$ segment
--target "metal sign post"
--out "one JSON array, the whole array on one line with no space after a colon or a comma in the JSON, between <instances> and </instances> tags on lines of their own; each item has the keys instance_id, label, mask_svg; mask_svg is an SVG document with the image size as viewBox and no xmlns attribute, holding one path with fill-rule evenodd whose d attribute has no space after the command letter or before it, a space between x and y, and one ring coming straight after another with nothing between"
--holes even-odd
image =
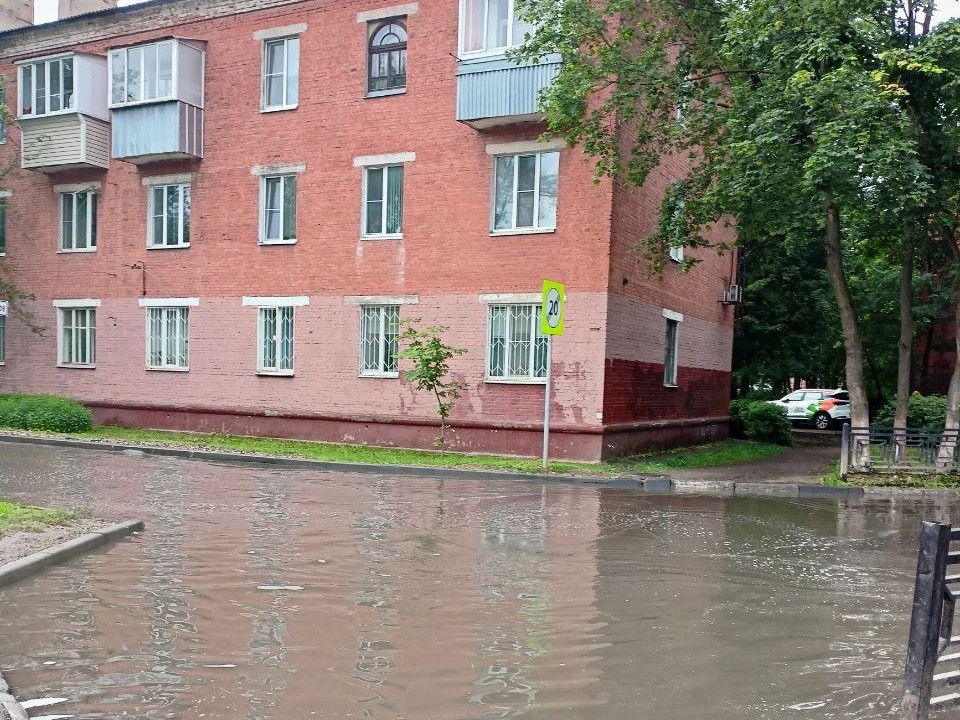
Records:
<instances>
[{"instance_id":1,"label":"metal sign post","mask_svg":"<svg viewBox=\"0 0 960 720\"><path fill-rule=\"evenodd\" d=\"M563 334L564 328L565 294L563 284L544 280L543 287L541 309L540 333L546 337L546 362L545 375L546 379L545 392L543 434L542 466L546 469L548 460L552 365L552 336Z\"/></svg>"}]
</instances>

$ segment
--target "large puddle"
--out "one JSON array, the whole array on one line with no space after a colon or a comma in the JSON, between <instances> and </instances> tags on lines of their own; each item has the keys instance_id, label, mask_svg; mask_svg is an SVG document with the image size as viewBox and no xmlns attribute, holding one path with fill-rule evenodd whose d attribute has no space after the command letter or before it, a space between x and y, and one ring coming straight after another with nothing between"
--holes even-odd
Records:
<instances>
[{"instance_id":1,"label":"large puddle","mask_svg":"<svg viewBox=\"0 0 960 720\"><path fill-rule=\"evenodd\" d=\"M898 702L920 518L949 517L951 508L905 501L856 504L770 499L646 495L630 490L550 484L451 481L224 466L179 460L0 444L0 497L106 509L110 517L143 516L148 532L0 591L0 667L19 698L62 697L68 700L44 711L81 718L137 718L462 720L512 718L563 720L761 720L893 717Z\"/></svg>"}]
</instances>

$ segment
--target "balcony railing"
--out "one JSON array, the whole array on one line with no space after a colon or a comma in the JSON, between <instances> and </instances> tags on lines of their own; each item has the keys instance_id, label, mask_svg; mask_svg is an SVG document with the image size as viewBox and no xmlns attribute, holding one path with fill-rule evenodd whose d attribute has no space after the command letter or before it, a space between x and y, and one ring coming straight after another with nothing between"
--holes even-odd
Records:
<instances>
[{"instance_id":1,"label":"balcony railing","mask_svg":"<svg viewBox=\"0 0 960 720\"><path fill-rule=\"evenodd\" d=\"M561 63L559 56L544 57L539 64L519 65L505 58L461 62L457 72L457 98L456 119L479 128L522 122L539 121L538 104L541 92L551 84L559 71Z\"/></svg>"}]
</instances>

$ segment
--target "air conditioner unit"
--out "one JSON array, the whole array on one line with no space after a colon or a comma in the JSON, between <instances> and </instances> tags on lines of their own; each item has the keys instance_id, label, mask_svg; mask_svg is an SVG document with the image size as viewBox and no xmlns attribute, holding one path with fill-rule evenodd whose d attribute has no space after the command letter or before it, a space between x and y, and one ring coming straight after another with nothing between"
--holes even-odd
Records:
<instances>
[{"instance_id":1,"label":"air conditioner unit","mask_svg":"<svg viewBox=\"0 0 960 720\"><path fill-rule=\"evenodd\" d=\"M730 284L724 293L724 296L722 302L725 305L742 303L742 286L735 284Z\"/></svg>"}]
</instances>

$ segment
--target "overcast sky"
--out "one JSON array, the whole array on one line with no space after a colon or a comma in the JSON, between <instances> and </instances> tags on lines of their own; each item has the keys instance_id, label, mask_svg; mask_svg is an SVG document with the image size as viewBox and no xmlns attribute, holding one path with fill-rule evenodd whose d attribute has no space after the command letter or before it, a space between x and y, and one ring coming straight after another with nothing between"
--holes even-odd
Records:
<instances>
[{"instance_id":1,"label":"overcast sky","mask_svg":"<svg viewBox=\"0 0 960 720\"><path fill-rule=\"evenodd\" d=\"M56 14L57 0L36 0L36 16L35 20L37 23L46 22L56 19ZM939 0L937 4L938 10L938 19L944 19L955 17L960 17L960 0ZM119 0L119 6L136 4L142 0Z\"/></svg>"}]
</instances>

